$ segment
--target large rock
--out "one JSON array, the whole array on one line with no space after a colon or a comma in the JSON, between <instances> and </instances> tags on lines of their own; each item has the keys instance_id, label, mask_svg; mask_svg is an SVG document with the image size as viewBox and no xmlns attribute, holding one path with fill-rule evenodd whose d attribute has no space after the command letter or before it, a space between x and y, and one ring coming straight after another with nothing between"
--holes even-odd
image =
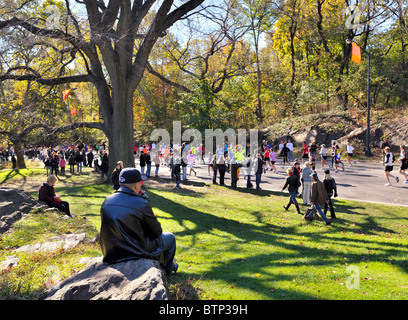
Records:
<instances>
[{"instance_id":1,"label":"large rock","mask_svg":"<svg viewBox=\"0 0 408 320\"><path fill-rule=\"evenodd\" d=\"M167 300L168 296L164 273L162 270L158 261L146 259L132 260L110 265L104 264L101 257L91 259L88 263L85 269L74 275L62 282L50 291L45 299L48 300Z\"/></svg>"},{"instance_id":2,"label":"large rock","mask_svg":"<svg viewBox=\"0 0 408 320\"><path fill-rule=\"evenodd\" d=\"M50 239L46 242L36 243L23 246L15 250L17 252L41 252L46 251L50 252L60 250L58 249L69 250L75 248L78 244L84 241L86 237L86 233L81 233L79 234L67 234L60 236L56 236Z\"/></svg>"},{"instance_id":3,"label":"large rock","mask_svg":"<svg viewBox=\"0 0 408 320\"><path fill-rule=\"evenodd\" d=\"M14 222L22 218L23 215L29 213L32 209L44 207L48 207L43 203L35 200L26 192L22 190L13 188L4 187L0 187L0 234L8 230Z\"/></svg>"}]
</instances>

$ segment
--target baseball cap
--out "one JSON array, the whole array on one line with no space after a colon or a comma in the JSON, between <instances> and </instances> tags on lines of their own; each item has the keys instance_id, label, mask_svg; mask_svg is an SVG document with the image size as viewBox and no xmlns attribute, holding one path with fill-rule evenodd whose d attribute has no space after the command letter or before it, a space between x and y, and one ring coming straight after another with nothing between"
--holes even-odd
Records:
<instances>
[{"instance_id":1,"label":"baseball cap","mask_svg":"<svg viewBox=\"0 0 408 320\"><path fill-rule=\"evenodd\" d=\"M119 182L122 183L136 183L142 181L143 181L140 171L134 168L124 168L120 173L119 178Z\"/></svg>"}]
</instances>

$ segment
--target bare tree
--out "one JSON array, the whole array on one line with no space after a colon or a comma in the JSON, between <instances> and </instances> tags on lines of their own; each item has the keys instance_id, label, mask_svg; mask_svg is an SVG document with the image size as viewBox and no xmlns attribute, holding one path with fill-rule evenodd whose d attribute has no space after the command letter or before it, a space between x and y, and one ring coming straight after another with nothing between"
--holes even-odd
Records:
<instances>
[{"instance_id":1,"label":"bare tree","mask_svg":"<svg viewBox=\"0 0 408 320\"><path fill-rule=\"evenodd\" d=\"M194 16L195 20L191 19L185 22L185 30L186 34L184 43L180 44L174 41L164 42L163 47L167 55L178 68L187 78L199 83L205 82L208 87L208 92L213 96L221 91L229 78L235 77L249 73L248 66L252 63L247 57L239 57L235 54L239 45L242 51L243 45L243 39L249 28L248 26L238 22L241 17L241 12L236 0L223 0L201 10ZM169 85L188 93L193 93L194 89L191 85L178 83L172 81L161 74L159 70L156 70L152 64L148 64L148 71ZM203 26L203 21L210 22ZM195 39L201 39L196 42Z\"/></svg>"}]
</instances>

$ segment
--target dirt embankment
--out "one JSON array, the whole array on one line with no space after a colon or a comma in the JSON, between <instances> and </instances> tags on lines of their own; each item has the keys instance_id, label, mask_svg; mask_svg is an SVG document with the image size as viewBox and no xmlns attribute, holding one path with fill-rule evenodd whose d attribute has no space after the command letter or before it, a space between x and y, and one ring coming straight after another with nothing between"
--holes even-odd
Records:
<instances>
[{"instance_id":1,"label":"dirt embankment","mask_svg":"<svg viewBox=\"0 0 408 320\"><path fill-rule=\"evenodd\" d=\"M273 124L261 131L262 139L267 140L274 145L278 145L281 140L285 142L290 138L298 148L305 140L308 144L314 141L320 145L323 144L330 145L332 140L336 140L341 148L345 148L347 140L352 141L356 153L364 154L367 124L365 111L359 113L352 110L346 111L333 111L325 113L315 114L311 114L299 117L287 118ZM391 146L393 152L398 153L400 144L408 145L408 111L395 110L392 112L379 111L372 114L370 122L370 143L373 155L381 153L379 147L381 142L385 137Z\"/></svg>"}]
</instances>

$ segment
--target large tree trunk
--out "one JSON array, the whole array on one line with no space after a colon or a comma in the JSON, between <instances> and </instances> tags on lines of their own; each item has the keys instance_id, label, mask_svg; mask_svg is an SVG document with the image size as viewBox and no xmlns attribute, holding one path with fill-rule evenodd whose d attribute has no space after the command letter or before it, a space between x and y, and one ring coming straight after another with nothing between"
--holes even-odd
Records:
<instances>
[{"instance_id":1,"label":"large tree trunk","mask_svg":"<svg viewBox=\"0 0 408 320\"><path fill-rule=\"evenodd\" d=\"M17 161L17 167L18 169L22 169L26 168L26 166L24 158L24 150L22 146L21 140L13 142Z\"/></svg>"},{"instance_id":2,"label":"large tree trunk","mask_svg":"<svg viewBox=\"0 0 408 320\"><path fill-rule=\"evenodd\" d=\"M109 125L108 133L109 145L109 163L110 173L112 172L118 160L123 161L125 167L135 167L133 152L133 131L134 133L133 124L133 94L128 89L129 87L124 80L122 83L114 87L112 95L113 103L113 108L111 116L108 121Z\"/></svg>"}]
</instances>

